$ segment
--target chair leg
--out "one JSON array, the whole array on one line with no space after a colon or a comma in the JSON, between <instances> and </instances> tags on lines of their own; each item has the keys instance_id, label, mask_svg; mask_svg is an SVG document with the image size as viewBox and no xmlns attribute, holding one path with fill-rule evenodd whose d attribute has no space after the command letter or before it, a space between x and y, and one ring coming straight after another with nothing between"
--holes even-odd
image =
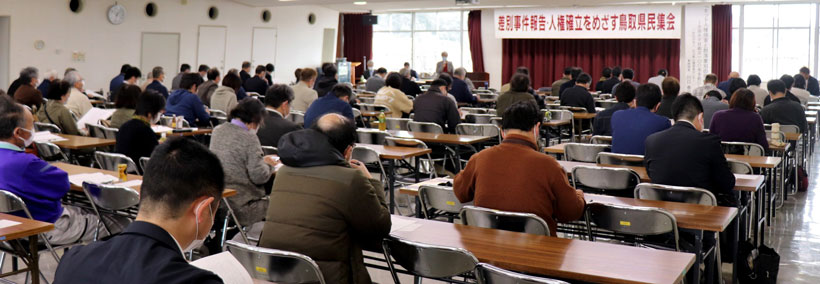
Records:
<instances>
[{"instance_id":1,"label":"chair leg","mask_svg":"<svg viewBox=\"0 0 820 284\"><path fill-rule=\"evenodd\" d=\"M6 253L4 252L0 252L0 271L1 273L4 265L4 264Z\"/></svg>"},{"instance_id":2,"label":"chair leg","mask_svg":"<svg viewBox=\"0 0 820 284\"><path fill-rule=\"evenodd\" d=\"M59 256L58 255L48 240L44 234L39 234L39 237L44 240L44 242L46 246L54 258L57 264L59 264L60 260Z\"/></svg>"},{"instance_id":3,"label":"chair leg","mask_svg":"<svg viewBox=\"0 0 820 284\"><path fill-rule=\"evenodd\" d=\"M422 282L422 278L417 276L414 276L414 283L417 284L421 284Z\"/></svg>"},{"instance_id":4,"label":"chair leg","mask_svg":"<svg viewBox=\"0 0 820 284\"><path fill-rule=\"evenodd\" d=\"M246 244L251 244L247 236L245 231L242 229L242 225L239 223L238 219L235 215L229 203L226 198L223 197L223 202L226 206L228 210L228 213L232 218L236 225L239 232Z\"/></svg>"}]
</instances>

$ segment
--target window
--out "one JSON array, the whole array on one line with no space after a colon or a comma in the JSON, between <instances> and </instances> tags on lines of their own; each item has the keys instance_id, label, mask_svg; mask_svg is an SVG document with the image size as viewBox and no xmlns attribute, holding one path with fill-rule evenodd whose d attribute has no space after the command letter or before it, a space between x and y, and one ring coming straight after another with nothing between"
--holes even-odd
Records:
<instances>
[{"instance_id":1,"label":"window","mask_svg":"<svg viewBox=\"0 0 820 284\"><path fill-rule=\"evenodd\" d=\"M732 33L732 69L740 72L744 77L753 74L759 75L763 81L778 78L784 74L796 75L801 67L807 66L812 70L817 70L817 48L815 36L817 29L816 21L818 14L817 4L807 3L805 4L752 4L734 5L732 9L733 28Z\"/></svg>"},{"instance_id":2,"label":"window","mask_svg":"<svg viewBox=\"0 0 820 284\"><path fill-rule=\"evenodd\" d=\"M448 61L452 61L455 67L464 67L468 72L472 72L472 61L470 52L467 20L469 11L441 11L437 12L425 12L378 14L378 25L374 25L373 44L373 54L376 67L383 67L395 71L403 67L404 62L409 62L414 70L420 73L435 73L436 64L441 60L441 52L448 51Z\"/></svg>"}]
</instances>

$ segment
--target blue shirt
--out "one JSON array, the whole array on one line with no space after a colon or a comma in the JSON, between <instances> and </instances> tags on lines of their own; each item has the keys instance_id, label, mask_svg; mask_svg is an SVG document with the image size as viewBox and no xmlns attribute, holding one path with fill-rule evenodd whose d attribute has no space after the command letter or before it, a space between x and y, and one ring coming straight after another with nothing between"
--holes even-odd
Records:
<instances>
[{"instance_id":1,"label":"blue shirt","mask_svg":"<svg viewBox=\"0 0 820 284\"><path fill-rule=\"evenodd\" d=\"M645 151L645 141L648 136L654 133L667 129L672 125L668 118L654 114L645 107L640 106L636 108L617 111L613 114L611 119L612 135L612 153L639 155L644 155Z\"/></svg>"},{"instance_id":2,"label":"blue shirt","mask_svg":"<svg viewBox=\"0 0 820 284\"><path fill-rule=\"evenodd\" d=\"M210 118L209 114L205 111L204 105L197 95L183 89L179 89L172 92L167 101L166 108L166 115L173 115L182 116L192 125L205 125L209 123Z\"/></svg>"},{"instance_id":3,"label":"blue shirt","mask_svg":"<svg viewBox=\"0 0 820 284\"><path fill-rule=\"evenodd\" d=\"M15 194L24 200L33 218L39 221L54 223L63 212L63 208L61 204L61 198L69 191L70 187L67 173L30 154L26 153L15 145L0 141L0 189L6 190ZM28 218L23 211L13 212L13 215Z\"/></svg>"},{"instance_id":4,"label":"blue shirt","mask_svg":"<svg viewBox=\"0 0 820 284\"><path fill-rule=\"evenodd\" d=\"M146 86L146 89L150 90L154 90L158 92L159 94L163 95L166 100L167 100L169 96L168 89L160 82L156 80L153 81L153 82Z\"/></svg>"},{"instance_id":5,"label":"blue shirt","mask_svg":"<svg viewBox=\"0 0 820 284\"><path fill-rule=\"evenodd\" d=\"M452 87L449 93L453 95L458 103L472 103L476 102L476 98L474 97L465 81L454 77L453 80Z\"/></svg>"},{"instance_id":6,"label":"blue shirt","mask_svg":"<svg viewBox=\"0 0 820 284\"><path fill-rule=\"evenodd\" d=\"M124 82L124 74L119 74L110 81L109 90L111 93L115 93L121 86Z\"/></svg>"},{"instance_id":7,"label":"blue shirt","mask_svg":"<svg viewBox=\"0 0 820 284\"><path fill-rule=\"evenodd\" d=\"M240 88L238 92L236 92L237 101L241 101L243 99L247 97L247 94L244 88L245 87L240 86Z\"/></svg>"},{"instance_id":8,"label":"blue shirt","mask_svg":"<svg viewBox=\"0 0 820 284\"><path fill-rule=\"evenodd\" d=\"M354 119L353 115L352 108L348 103L336 97L336 95L332 92L330 92L326 95L318 98L310 105L305 114L305 128L311 127L318 118L327 113L338 113L352 120Z\"/></svg>"},{"instance_id":9,"label":"blue shirt","mask_svg":"<svg viewBox=\"0 0 820 284\"><path fill-rule=\"evenodd\" d=\"M729 78L728 80L721 82L717 85L718 89L722 90L726 94L730 94L730 85L733 78Z\"/></svg>"},{"instance_id":10,"label":"blue shirt","mask_svg":"<svg viewBox=\"0 0 820 284\"><path fill-rule=\"evenodd\" d=\"M39 90L43 97L46 97L50 86L50 80L46 79L44 80L43 80L37 88Z\"/></svg>"}]
</instances>

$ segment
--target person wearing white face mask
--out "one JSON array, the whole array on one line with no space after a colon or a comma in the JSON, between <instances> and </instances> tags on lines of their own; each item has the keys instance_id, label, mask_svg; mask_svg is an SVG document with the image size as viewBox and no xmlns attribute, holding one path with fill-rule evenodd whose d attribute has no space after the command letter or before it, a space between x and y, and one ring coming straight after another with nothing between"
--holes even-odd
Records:
<instances>
[{"instance_id":1,"label":"person wearing white face mask","mask_svg":"<svg viewBox=\"0 0 820 284\"><path fill-rule=\"evenodd\" d=\"M224 283L217 275L189 264L183 254L196 249L209 234L215 222L215 217L225 187L224 180L225 176L217 157L198 142L180 137L171 138L156 149L145 171L140 194L140 206L136 220L124 232L105 241L95 242L86 246L74 247L63 256L55 275L55 283L161 283L165 284L198 283Z\"/></svg>"},{"instance_id":2,"label":"person wearing white face mask","mask_svg":"<svg viewBox=\"0 0 820 284\"><path fill-rule=\"evenodd\" d=\"M502 115L502 134L503 140L501 144L481 151L471 157L464 170L457 175L453 182L453 193L462 202L474 201L475 206L501 210L536 214L547 222L552 236L556 235L556 223L576 220L582 216L585 204L583 191L574 189L568 182L564 171L554 158L539 152L538 134L543 117L537 104L531 100L523 100L510 105Z\"/></svg>"},{"instance_id":3,"label":"person wearing white face mask","mask_svg":"<svg viewBox=\"0 0 820 284\"><path fill-rule=\"evenodd\" d=\"M249 226L262 220L267 209L267 201L263 199L266 195L266 190L264 186L271 178L274 172L274 168L279 162L272 156L264 156L259 139L256 134L262 123L265 112L265 106L257 99L250 97L242 100L231 111L228 118L230 122L222 124L214 128L211 139L210 148L219 158L226 173L225 183L228 187L237 190L237 195L232 197L228 201L242 226Z\"/></svg>"},{"instance_id":4,"label":"person wearing white face mask","mask_svg":"<svg viewBox=\"0 0 820 284\"><path fill-rule=\"evenodd\" d=\"M448 61L448 54L446 51L441 53L442 59L442 61L438 62L436 66L436 77L441 74L444 73L452 74L454 71L454 66L452 62L453 61Z\"/></svg>"},{"instance_id":5,"label":"person wearing white face mask","mask_svg":"<svg viewBox=\"0 0 820 284\"><path fill-rule=\"evenodd\" d=\"M94 228L99 219L92 212L76 207L61 204L61 200L70 189L70 185L67 173L53 166L33 155L27 154L24 149L32 144L34 139L33 115L21 105L17 104L9 97L3 93L0 97L0 188L15 194L24 201L33 218L39 221L53 223L55 229L44 234L52 244L66 244L73 243L79 240L88 241L92 240L94 236ZM113 222L108 222L114 232L118 232L121 226ZM22 217L28 217L21 211L12 214ZM108 235L107 231L101 229L100 238Z\"/></svg>"},{"instance_id":6,"label":"person wearing white face mask","mask_svg":"<svg viewBox=\"0 0 820 284\"><path fill-rule=\"evenodd\" d=\"M155 148L159 143L157 134L153 131L151 127L157 125L165 108L165 101L164 97L155 91L151 90L143 91L138 97L132 118L120 126L117 133L115 151L129 157L137 163L141 157L150 157Z\"/></svg>"}]
</instances>

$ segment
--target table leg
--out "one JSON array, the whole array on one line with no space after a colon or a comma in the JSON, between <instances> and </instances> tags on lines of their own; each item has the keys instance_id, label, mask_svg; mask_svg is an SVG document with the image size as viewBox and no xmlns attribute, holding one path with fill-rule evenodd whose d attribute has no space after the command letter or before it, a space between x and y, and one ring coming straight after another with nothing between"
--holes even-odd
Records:
<instances>
[{"instance_id":1,"label":"table leg","mask_svg":"<svg viewBox=\"0 0 820 284\"><path fill-rule=\"evenodd\" d=\"M388 183L389 205L389 210L392 215L395 211L395 195L394 188L395 180L393 160L387 160L387 169L386 169L388 177Z\"/></svg>"},{"instance_id":2,"label":"table leg","mask_svg":"<svg viewBox=\"0 0 820 284\"><path fill-rule=\"evenodd\" d=\"M29 237L30 252L29 253L30 258L29 263L29 269L31 276L31 284L39 284L40 280L40 276L39 265L38 260L39 256L37 244L38 244L38 234L35 234Z\"/></svg>"},{"instance_id":3,"label":"table leg","mask_svg":"<svg viewBox=\"0 0 820 284\"><path fill-rule=\"evenodd\" d=\"M695 240L693 252L696 257L693 267L690 271L690 279L689 283L700 283L701 274L700 272L700 268L703 263L703 256L702 252L703 248L703 230L694 230L695 234Z\"/></svg>"}]
</instances>

